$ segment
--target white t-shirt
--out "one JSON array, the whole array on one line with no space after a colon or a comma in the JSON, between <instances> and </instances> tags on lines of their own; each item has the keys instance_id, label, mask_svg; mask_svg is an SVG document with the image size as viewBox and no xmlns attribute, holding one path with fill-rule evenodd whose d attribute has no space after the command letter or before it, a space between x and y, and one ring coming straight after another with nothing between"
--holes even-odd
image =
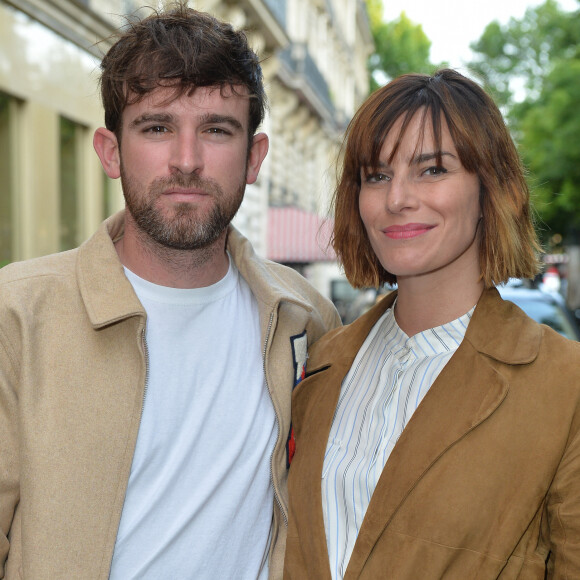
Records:
<instances>
[{"instance_id":1,"label":"white t-shirt","mask_svg":"<svg viewBox=\"0 0 580 580\"><path fill-rule=\"evenodd\" d=\"M158 286L139 278L130 271L126 273L147 313L148 376L142 418L110 574L112 580L267 579L273 499L270 470L270 459L277 434L275 414L264 377L257 303L247 284L230 260L230 269L224 278L212 286L198 289L178 289Z\"/></svg>"}]
</instances>

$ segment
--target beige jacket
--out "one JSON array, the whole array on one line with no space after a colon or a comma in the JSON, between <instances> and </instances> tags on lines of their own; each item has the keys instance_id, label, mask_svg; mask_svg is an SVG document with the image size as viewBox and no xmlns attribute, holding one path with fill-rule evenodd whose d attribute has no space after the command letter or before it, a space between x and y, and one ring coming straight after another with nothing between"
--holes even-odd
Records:
<instances>
[{"instance_id":1,"label":"beige jacket","mask_svg":"<svg viewBox=\"0 0 580 580\"><path fill-rule=\"evenodd\" d=\"M89 241L76 250L4 267L0 272L0 578L40 580L107 580L141 416L147 367L143 342L146 314L126 278L112 242L122 236L122 213L110 218ZM270 578L280 578L287 523L287 471L286 444L290 428L290 402L295 372L290 338L306 330L309 345L340 323L335 309L299 275L286 267L257 258L246 239L231 227L227 246L239 271L250 286L259 304L266 378L278 420L279 432L271 463L275 497Z\"/></svg>"},{"instance_id":2,"label":"beige jacket","mask_svg":"<svg viewBox=\"0 0 580 580\"><path fill-rule=\"evenodd\" d=\"M437 378L405 428L385 466L361 526L344 580L493 580L580 579L580 344L564 339L549 328L536 324L514 305L501 299L495 289L484 292L475 310L463 342ZM286 580L331 580L321 502L321 475L327 441L343 378L372 326L394 299L390 296L349 326L333 331L311 349L306 376L293 395L296 450L289 476L290 512L285 570Z\"/></svg>"}]
</instances>

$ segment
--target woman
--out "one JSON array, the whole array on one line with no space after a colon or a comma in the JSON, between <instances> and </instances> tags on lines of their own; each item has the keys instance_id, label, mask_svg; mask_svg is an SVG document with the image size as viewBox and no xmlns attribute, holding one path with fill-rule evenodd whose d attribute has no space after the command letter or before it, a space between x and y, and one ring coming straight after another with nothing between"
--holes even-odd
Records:
<instances>
[{"instance_id":1,"label":"woman","mask_svg":"<svg viewBox=\"0 0 580 580\"><path fill-rule=\"evenodd\" d=\"M452 580L580 578L580 346L535 323L513 304L502 301L494 287L512 277L533 277L537 271L537 245L530 213L529 195L519 158L497 107L478 85L453 70L441 70L433 76L405 75L375 92L359 110L347 131L343 166L334 199L335 223L333 244L353 287L397 283L397 289L351 325L328 333L310 352L306 377L295 390L292 406L297 449L289 473L290 510L285 575L289 579L337 579Z\"/></svg>"}]
</instances>

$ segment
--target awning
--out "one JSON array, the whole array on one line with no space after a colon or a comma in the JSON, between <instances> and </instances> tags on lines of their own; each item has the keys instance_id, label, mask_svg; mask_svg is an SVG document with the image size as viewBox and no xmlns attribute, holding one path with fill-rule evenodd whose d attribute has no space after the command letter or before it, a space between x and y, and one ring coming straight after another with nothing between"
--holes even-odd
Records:
<instances>
[{"instance_id":1,"label":"awning","mask_svg":"<svg viewBox=\"0 0 580 580\"><path fill-rule=\"evenodd\" d=\"M306 263L326 261L332 261L336 259L334 251L328 246L333 224L332 220L323 218L316 214L292 207L269 207L268 212L268 236L267 257L272 260L284 263Z\"/></svg>"}]
</instances>

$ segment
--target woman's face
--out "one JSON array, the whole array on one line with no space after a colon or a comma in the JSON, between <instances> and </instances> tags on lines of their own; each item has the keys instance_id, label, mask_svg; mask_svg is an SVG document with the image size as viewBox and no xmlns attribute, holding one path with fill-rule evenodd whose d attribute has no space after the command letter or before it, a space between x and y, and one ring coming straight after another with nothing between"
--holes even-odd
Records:
<instances>
[{"instance_id":1,"label":"woman's face","mask_svg":"<svg viewBox=\"0 0 580 580\"><path fill-rule=\"evenodd\" d=\"M421 130L423 122L423 111L419 111L411 120L393 160L388 162L402 122L401 117L395 124L383 144L376 173L362 168L359 210L373 249L384 268L396 276L400 287L409 279L419 278L430 282L478 283L480 277L478 224L481 216L479 200L480 183L477 175L468 173L461 164L446 123L442 120L441 166L436 163L436 148L429 116L425 116L424 136L421 142Z\"/></svg>"}]
</instances>

